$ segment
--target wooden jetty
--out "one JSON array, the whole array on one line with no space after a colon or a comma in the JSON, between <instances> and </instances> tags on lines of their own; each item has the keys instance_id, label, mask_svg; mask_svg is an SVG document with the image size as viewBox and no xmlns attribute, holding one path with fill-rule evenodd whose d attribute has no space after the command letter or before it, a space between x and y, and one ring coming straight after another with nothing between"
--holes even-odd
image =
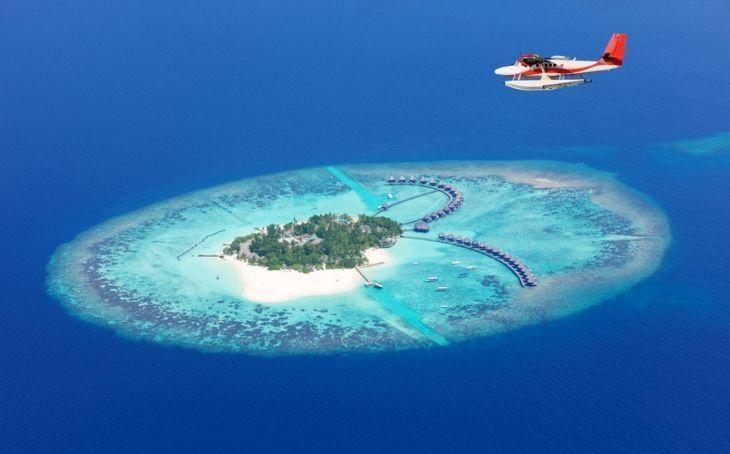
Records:
<instances>
[{"instance_id":1,"label":"wooden jetty","mask_svg":"<svg viewBox=\"0 0 730 454\"><path fill-rule=\"evenodd\" d=\"M402 223L404 225L419 223L420 227L417 231L425 232L429 230L423 227L423 224L427 225L434 221L449 215L455 211L463 204L464 198L461 191L450 184L433 179L428 179L424 176L419 177L411 176L407 178L403 175L398 178L392 176L388 178L387 183L393 185L401 185L418 186L431 189L429 192L417 195L389 204L382 205L379 209L378 214L393 206L437 191L445 194L448 198L447 203L442 207L417 219Z\"/></svg>"}]
</instances>

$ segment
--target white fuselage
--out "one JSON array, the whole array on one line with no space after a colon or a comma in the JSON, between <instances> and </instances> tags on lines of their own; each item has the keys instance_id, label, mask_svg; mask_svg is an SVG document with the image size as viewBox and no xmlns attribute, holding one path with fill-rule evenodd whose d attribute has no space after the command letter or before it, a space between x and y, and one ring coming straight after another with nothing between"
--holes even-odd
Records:
<instances>
[{"instance_id":1,"label":"white fuselage","mask_svg":"<svg viewBox=\"0 0 730 454\"><path fill-rule=\"evenodd\" d=\"M549 76L555 76L575 74L581 74L611 70L619 67L617 66L600 60L592 61L558 58L554 58L545 59L544 63L531 65L530 66L518 61L513 65L501 67L495 70L495 74L504 76L539 77L544 73Z\"/></svg>"}]
</instances>

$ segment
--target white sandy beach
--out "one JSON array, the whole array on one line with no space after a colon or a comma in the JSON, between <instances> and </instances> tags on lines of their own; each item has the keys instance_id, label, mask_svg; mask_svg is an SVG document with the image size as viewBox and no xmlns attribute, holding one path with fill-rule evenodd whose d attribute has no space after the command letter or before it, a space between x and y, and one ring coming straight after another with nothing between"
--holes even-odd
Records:
<instances>
[{"instance_id":1,"label":"white sandy beach","mask_svg":"<svg viewBox=\"0 0 730 454\"><path fill-rule=\"evenodd\" d=\"M229 256L224 259L239 269L240 287L242 296L250 301L260 303L276 303L288 301L304 297L329 295L346 292L364 284L364 280L355 269L318 270L308 273L304 273L287 270L269 270L260 266L253 266ZM387 251L379 248L365 250L369 265L384 262L380 266L386 266L391 262L391 258Z\"/></svg>"}]
</instances>

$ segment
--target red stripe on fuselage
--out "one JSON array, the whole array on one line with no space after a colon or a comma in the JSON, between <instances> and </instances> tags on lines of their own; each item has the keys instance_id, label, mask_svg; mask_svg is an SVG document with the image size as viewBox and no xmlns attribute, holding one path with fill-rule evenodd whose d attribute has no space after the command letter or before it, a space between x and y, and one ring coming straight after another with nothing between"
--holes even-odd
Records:
<instances>
[{"instance_id":1,"label":"red stripe on fuselage","mask_svg":"<svg viewBox=\"0 0 730 454\"><path fill-rule=\"evenodd\" d=\"M588 69L593 68L597 66L606 66L607 64L602 61L598 61L590 65L579 68L571 69L561 68L559 67L545 68L545 74L575 74L580 73ZM542 69L538 68L536 69L531 69L525 72L518 74L524 76L533 76L543 74Z\"/></svg>"}]
</instances>

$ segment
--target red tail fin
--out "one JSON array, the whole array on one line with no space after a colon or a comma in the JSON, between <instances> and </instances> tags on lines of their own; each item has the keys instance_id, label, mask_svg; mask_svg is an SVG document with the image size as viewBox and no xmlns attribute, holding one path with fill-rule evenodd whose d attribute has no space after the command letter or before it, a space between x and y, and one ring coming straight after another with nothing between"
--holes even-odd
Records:
<instances>
[{"instance_id":1,"label":"red tail fin","mask_svg":"<svg viewBox=\"0 0 730 454\"><path fill-rule=\"evenodd\" d=\"M620 33L614 33L611 37L601 57L601 60L612 65L621 66L623 61L624 51L626 40L626 34Z\"/></svg>"}]
</instances>

